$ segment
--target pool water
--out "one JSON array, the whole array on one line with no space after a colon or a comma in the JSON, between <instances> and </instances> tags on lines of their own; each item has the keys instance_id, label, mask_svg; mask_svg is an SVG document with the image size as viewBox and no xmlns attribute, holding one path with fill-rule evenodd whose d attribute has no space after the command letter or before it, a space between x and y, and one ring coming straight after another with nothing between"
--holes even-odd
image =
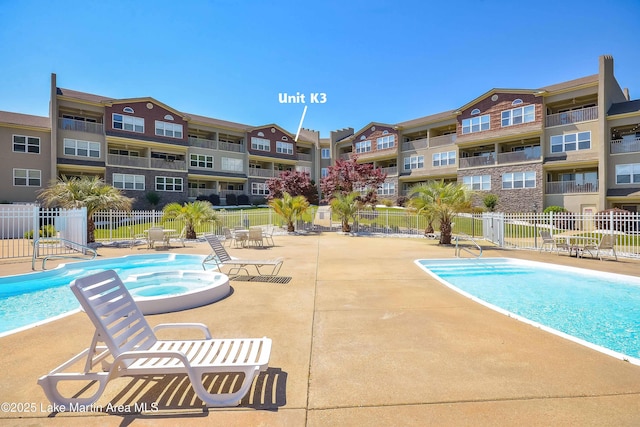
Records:
<instances>
[{"instance_id":1,"label":"pool water","mask_svg":"<svg viewBox=\"0 0 640 427\"><path fill-rule=\"evenodd\" d=\"M140 275L152 272L186 270L195 270L202 272L203 255L169 254L150 254L146 255L134 255L117 258L76 262L61 265L55 269L39 272L0 278L0 336L13 330L62 315L79 308L79 303L68 286L72 280L108 269L114 269L124 282L131 276ZM174 279L171 284L154 289L150 287L141 292L168 294L177 292L182 286L176 284ZM158 296L147 294L146 296Z\"/></svg>"},{"instance_id":2,"label":"pool water","mask_svg":"<svg viewBox=\"0 0 640 427\"><path fill-rule=\"evenodd\" d=\"M450 287L489 306L551 329L592 344L599 350L607 349L620 354L612 354L640 364L640 278L556 265L505 258L481 259L446 259L416 260L417 265Z\"/></svg>"}]
</instances>

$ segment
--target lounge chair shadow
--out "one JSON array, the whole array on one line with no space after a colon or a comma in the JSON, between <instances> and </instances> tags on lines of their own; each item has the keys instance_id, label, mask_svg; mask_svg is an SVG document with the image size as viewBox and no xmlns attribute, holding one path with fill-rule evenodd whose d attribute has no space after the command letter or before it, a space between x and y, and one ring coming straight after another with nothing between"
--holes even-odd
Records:
<instances>
[{"instance_id":1,"label":"lounge chair shadow","mask_svg":"<svg viewBox=\"0 0 640 427\"><path fill-rule=\"evenodd\" d=\"M288 284L292 279L292 277L284 276L263 276L241 275L230 277L230 281L255 282L267 283L271 283Z\"/></svg>"},{"instance_id":2,"label":"lounge chair shadow","mask_svg":"<svg viewBox=\"0 0 640 427\"><path fill-rule=\"evenodd\" d=\"M110 402L108 406L104 404L105 412L115 415L120 415L130 420L137 418L144 419L195 416L206 416L210 409L200 400L195 392L187 375L181 374L174 375L148 376L133 377ZM286 385L288 374L280 369L270 367L256 377L249 392L242 399L240 404L233 407L246 408L252 408L258 410L276 411L286 405ZM203 384L209 392L224 393L238 391L244 377L242 373L220 373L203 375ZM118 412L118 408L126 408L126 412ZM107 408L115 408L110 413Z\"/></svg>"}]
</instances>

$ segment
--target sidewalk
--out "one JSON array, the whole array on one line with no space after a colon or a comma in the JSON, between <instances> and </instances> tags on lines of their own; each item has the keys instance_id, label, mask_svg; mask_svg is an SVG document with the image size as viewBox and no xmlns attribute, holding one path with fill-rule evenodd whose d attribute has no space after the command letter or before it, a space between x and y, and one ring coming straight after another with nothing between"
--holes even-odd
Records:
<instances>
[{"instance_id":1,"label":"sidewalk","mask_svg":"<svg viewBox=\"0 0 640 427\"><path fill-rule=\"evenodd\" d=\"M320 235L276 236L274 249L228 249L233 256L246 258L285 257L280 275L291 277L289 284L232 280L233 295L214 304L190 310L147 317L151 325L167 322L204 322L216 337L267 336L274 340L269 370L259 378L256 387L238 408L203 408L184 378L121 378L111 382L98 404L103 408L121 405L123 413L88 412L51 414L37 379L89 345L93 332L84 312L0 339L0 394L2 402L35 404L36 412L0 412L0 425L141 425L333 426L516 425L637 425L640 415L640 366L631 365L489 310L439 284L412 263L417 258L451 258L454 250L427 239L351 237L328 232ZM569 258L565 255L486 248L484 256L509 256L640 276L640 262L625 260L619 262ZM3 275L30 272L30 260L0 264ZM100 256L109 257L150 252L144 246L131 249L99 248ZM206 243L187 242L187 247L172 248L171 253L209 253ZM130 412L143 403L159 405L161 411Z\"/></svg>"}]
</instances>

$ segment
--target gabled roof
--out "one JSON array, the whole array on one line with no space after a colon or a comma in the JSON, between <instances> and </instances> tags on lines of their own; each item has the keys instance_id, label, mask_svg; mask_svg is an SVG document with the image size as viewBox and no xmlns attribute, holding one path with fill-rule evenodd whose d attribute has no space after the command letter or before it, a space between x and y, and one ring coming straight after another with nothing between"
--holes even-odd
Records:
<instances>
[{"instance_id":1,"label":"gabled roof","mask_svg":"<svg viewBox=\"0 0 640 427\"><path fill-rule=\"evenodd\" d=\"M182 117L183 119L188 121L190 119L188 116L172 107L159 101L152 97L141 97L139 98L133 98L115 99L102 101L103 104L110 106L114 105L135 103L144 102L149 102L153 104L157 105L173 113Z\"/></svg>"},{"instance_id":2,"label":"gabled roof","mask_svg":"<svg viewBox=\"0 0 640 427\"><path fill-rule=\"evenodd\" d=\"M271 128L271 127L276 128L291 138L291 140L294 140L295 136L289 132L278 125L273 123L271 124L264 125L260 126L256 126L252 127L247 131L252 131L260 129Z\"/></svg>"},{"instance_id":3,"label":"gabled roof","mask_svg":"<svg viewBox=\"0 0 640 427\"><path fill-rule=\"evenodd\" d=\"M640 114L640 98L639 100L635 100L618 103L612 104L607 114L610 116L614 115L630 113L639 112Z\"/></svg>"},{"instance_id":4,"label":"gabled roof","mask_svg":"<svg viewBox=\"0 0 640 427\"><path fill-rule=\"evenodd\" d=\"M483 94L459 108L458 111L462 111L467 109L477 103L497 93L522 94L534 94L539 90L531 89L518 89L498 88L494 88Z\"/></svg>"},{"instance_id":5,"label":"gabled roof","mask_svg":"<svg viewBox=\"0 0 640 427\"><path fill-rule=\"evenodd\" d=\"M580 86L587 86L599 83L598 82L598 74L592 75L551 85L540 88L538 91L554 92L561 91L574 88Z\"/></svg>"},{"instance_id":6,"label":"gabled roof","mask_svg":"<svg viewBox=\"0 0 640 427\"><path fill-rule=\"evenodd\" d=\"M355 136L365 131L369 128L373 126L382 126L392 128L396 127L394 126L396 125L386 123L376 122L370 122L352 135L350 136Z\"/></svg>"},{"instance_id":7,"label":"gabled roof","mask_svg":"<svg viewBox=\"0 0 640 427\"><path fill-rule=\"evenodd\" d=\"M31 115L2 111L0 111L0 123L4 123L16 125L50 129L50 119L47 117Z\"/></svg>"}]
</instances>

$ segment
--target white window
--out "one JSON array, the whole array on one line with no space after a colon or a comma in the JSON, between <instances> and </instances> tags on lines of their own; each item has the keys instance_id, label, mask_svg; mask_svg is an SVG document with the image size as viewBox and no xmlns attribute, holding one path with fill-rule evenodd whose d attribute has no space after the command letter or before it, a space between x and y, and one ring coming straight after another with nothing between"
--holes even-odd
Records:
<instances>
[{"instance_id":1,"label":"white window","mask_svg":"<svg viewBox=\"0 0 640 427\"><path fill-rule=\"evenodd\" d=\"M355 152L358 153L370 152L371 150L371 141L369 140L364 140L366 141L356 142L355 145Z\"/></svg>"},{"instance_id":2,"label":"white window","mask_svg":"<svg viewBox=\"0 0 640 427\"><path fill-rule=\"evenodd\" d=\"M483 175L481 176L467 176L463 177L463 183L468 189L473 190L491 190L491 175Z\"/></svg>"},{"instance_id":3,"label":"white window","mask_svg":"<svg viewBox=\"0 0 640 427\"><path fill-rule=\"evenodd\" d=\"M535 105L529 105L501 112L501 123L502 127L514 125L531 122L535 120Z\"/></svg>"},{"instance_id":4,"label":"white window","mask_svg":"<svg viewBox=\"0 0 640 427\"><path fill-rule=\"evenodd\" d=\"M99 158L101 149L100 144L101 143L88 141L64 138L63 144L64 146L64 154L70 156L86 157L95 158Z\"/></svg>"},{"instance_id":5,"label":"white window","mask_svg":"<svg viewBox=\"0 0 640 427\"><path fill-rule=\"evenodd\" d=\"M328 176L328 168L321 168L321 177L323 178L327 176Z\"/></svg>"},{"instance_id":6,"label":"white window","mask_svg":"<svg viewBox=\"0 0 640 427\"><path fill-rule=\"evenodd\" d=\"M270 145L270 140L262 138L255 137L251 137L251 148L257 150L265 151L269 151L271 150Z\"/></svg>"},{"instance_id":7,"label":"white window","mask_svg":"<svg viewBox=\"0 0 640 427\"><path fill-rule=\"evenodd\" d=\"M156 191L179 192L183 191L183 178L177 177L173 177L155 176L155 185Z\"/></svg>"},{"instance_id":8,"label":"white window","mask_svg":"<svg viewBox=\"0 0 640 427\"><path fill-rule=\"evenodd\" d=\"M277 141L276 144L276 152L278 153L289 154L293 155L293 145L294 144L285 142Z\"/></svg>"},{"instance_id":9,"label":"white window","mask_svg":"<svg viewBox=\"0 0 640 427\"><path fill-rule=\"evenodd\" d=\"M462 133L464 134L478 132L488 130L490 129L490 115L486 114L481 116L462 120Z\"/></svg>"},{"instance_id":10,"label":"white window","mask_svg":"<svg viewBox=\"0 0 640 427\"><path fill-rule=\"evenodd\" d=\"M536 177L534 171L529 171L525 172L506 173L502 175L502 188L505 189L536 188Z\"/></svg>"},{"instance_id":11,"label":"white window","mask_svg":"<svg viewBox=\"0 0 640 427\"><path fill-rule=\"evenodd\" d=\"M590 130L585 132L582 132L551 136L551 152L554 153L590 149L591 147L591 134Z\"/></svg>"},{"instance_id":12,"label":"white window","mask_svg":"<svg viewBox=\"0 0 640 427\"><path fill-rule=\"evenodd\" d=\"M243 160L241 159L222 157L221 160L221 169L227 171L239 172L243 172Z\"/></svg>"},{"instance_id":13,"label":"white window","mask_svg":"<svg viewBox=\"0 0 640 427\"><path fill-rule=\"evenodd\" d=\"M213 169L213 164L214 160L213 156L196 154L190 154L190 166L193 167Z\"/></svg>"},{"instance_id":14,"label":"white window","mask_svg":"<svg viewBox=\"0 0 640 427\"><path fill-rule=\"evenodd\" d=\"M390 136L386 136L378 138L377 139L377 148L380 149L386 149L394 147L395 143L395 136L393 135L388 135Z\"/></svg>"},{"instance_id":15,"label":"white window","mask_svg":"<svg viewBox=\"0 0 640 427\"><path fill-rule=\"evenodd\" d=\"M169 123L161 121L155 121L155 134L159 136L164 136L173 138L177 138L181 139L183 136L183 126L179 124Z\"/></svg>"},{"instance_id":16,"label":"white window","mask_svg":"<svg viewBox=\"0 0 640 427\"><path fill-rule=\"evenodd\" d=\"M328 148L322 148L321 151L321 158L324 159L330 159L330 149Z\"/></svg>"},{"instance_id":17,"label":"white window","mask_svg":"<svg viewBox=\"0 0 640 427\"><path fill-rule=\"evenodd\" d=\"M112 179L114 188L117 188L127 190L145 190L145 179L144 175L123 174L119 173L114 173Z\"/></svg>"},{"instance_id":18,"label":"white window","mask_svg":"<svg viewBox=\"0 0 640 427\"><path fill-rule=\"evenodd\" d=\"M113 113L113 128L118 129L140 133L144 133L144 119L136 117Z\"/></svg>"},{"instance_id":19,"label":"white window","mask_svg":"<svg viewBox=\"0 0 640 427\"><path fill-rule=\"evenodd\" d=\"M40 154L40 138L21 135L13 135L13 152L31 153Z\"/></svg>"},{"instance_id":20,"label":"white window","mask_svg":"<svg viewBox=\"0 0 640 427\"><path fill-rule=\"evenodd\" d=\"M640 163L635 164L624 164L616 165L616 184L640 184Z\"/></svg>"},{"instance_id":21,"label":"white window","mask_svg":"<svg viewBox=\"0 0 640 427\"><path fill-rule=\"evenodd\" d=\"M456 159L456 151L448 151L450 152L434 153L433 156L433 166L436 167L452 165L455 165Z\"/></svg>"},{"instance_id":22,"label":"white window","mask_svg":"<svg viewBox=\"0 0 640 427\"><path fill-rule=\"evenodd\" d=\"M13 182L14 186L18 186L41 187L41 171L32 169L21 169L13 168Z\"/></svg>"},{"instance_id":23,"label":"white window","mask_svg":"<svg viewBox=\"0 0 640 427\"><path fill-rule=\"evenodd\" d=\"M404 170L419 169L424 168L424 156L420 155L416 155L416 156L405 157L404 160Z\"/></svg>"},{"instance_id":24,"label":"white window","mask_svg":"<svg viewBox=\"0 0 640 427\"><path fill-rule=\"evenodd\" d=\"M251 186L251 194L254 195L268 195L269 193L268 187L267 187L266 183L252 183Z\"/></svg>"},{"instance_id":25,"label":"white window","mask_svg":"<svg viewBox=\"0 0 640 427\"><path fill-rule=\"evenodd\" d=\"M377 193L379 195L394 195L395 193L395 183L391 182L390 183L386 182L385 182L378 188Z\"/></svg>"}]
</instances>

